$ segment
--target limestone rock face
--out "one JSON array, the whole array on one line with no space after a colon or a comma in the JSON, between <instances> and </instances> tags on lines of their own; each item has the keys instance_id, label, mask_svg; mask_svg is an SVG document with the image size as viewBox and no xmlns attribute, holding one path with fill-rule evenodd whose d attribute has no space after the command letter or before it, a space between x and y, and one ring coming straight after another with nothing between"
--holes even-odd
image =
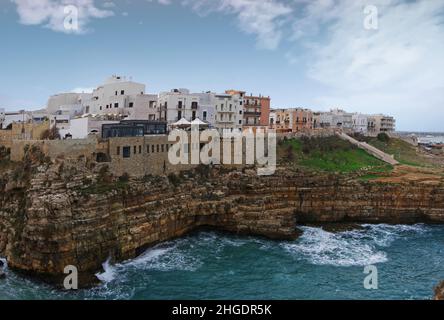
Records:
<instances>
[{"instance_id":1,"label":"limestone rock face","mask_svg":"<svg viewBox=\"0 0 444 320\"><path fill-rule=\"evenodd\" d=\"M360 181L343 176L328 174L323 175L279 170L272 176L257 176L253 170L233 171L222 169L212 169L206 177L190 173L177 184L171 183L167 177L151 177L127 183L123 188L95 188L94 184L100 173L63 168L59 165L40 170L33 174L26 186L0 190L0 254L7 258L10 267L61 285L65 266L74 265L79 269L81 286L90 284L103 262L111 257L115 262L133 258L152 245L184 234L199 227L212 227L239 234L250 234L279 239L295 239L298 235L297 224L323 222L389 223L444 222L444 187L417 183L392 184Z\"/></svg>"},{"instance_id":2,"label":"limestone rock face","mask_svg":"<svg viewBox=\"0 0 444 320\"><path fill-rule=\"evenodd\" d=\"M444 300L444 281L442 281L435 289L435 300Z\"/></svg>"}]
</instances>

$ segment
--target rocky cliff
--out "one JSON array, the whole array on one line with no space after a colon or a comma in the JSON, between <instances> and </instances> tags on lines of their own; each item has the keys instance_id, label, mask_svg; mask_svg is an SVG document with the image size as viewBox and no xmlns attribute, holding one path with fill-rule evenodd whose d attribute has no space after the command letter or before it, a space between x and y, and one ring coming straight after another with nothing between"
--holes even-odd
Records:
<instances>
[{"instance_id":1,"label":"rocky cliff","mask_svg":"<svg viewBox=\"0 0 444 320\"><path fill-rule=\"evenodd\" d=\"M444 281L442 281L435 289L435 300L444 300Z\"/></svg>"},{"instance_id":2,"label":"rocky cliff","mask_svg":"<svg viewBox=\"0 0 444 320\"><path fill-rule=\"evenodd\" d=\"M309 173L295 170L279 169L274 176L258 177L255 170L231 170L223 168L201 169L178 176L151 177L129 182L124 177L115 182L106 182L106 167L88 168L88 165L69 164L65 161L54 164L43 164L21 179L8 180L4 177L0 184L0 254L7 257L10 267L48 280L60 285L64 276L63 270L66 265L76 265L81 275L81 285L91 284L94 273L100 270L102 263L110 257L116 261L133 258L155 243L178 237L199 227L211 227L241 234L250 234L279 239L291 239L297 237L297 224L328 222L410 223L420 222L444 223L444 187L440 184L414 182L404 183L370 182L343 175Z\"/></svg>"}]
</instances>

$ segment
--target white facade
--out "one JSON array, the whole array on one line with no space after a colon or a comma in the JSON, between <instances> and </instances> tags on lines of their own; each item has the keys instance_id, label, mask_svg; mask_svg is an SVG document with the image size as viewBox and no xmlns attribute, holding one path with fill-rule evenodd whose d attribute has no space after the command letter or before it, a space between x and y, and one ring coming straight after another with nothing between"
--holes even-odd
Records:
<instances>
[{"instance_id":1,"label":"white facade","mask_svg":"<svg viewBox=\"0 0 444 320\"><path fill-rule=\"evenodd\" d=\"M145 85L131 81L126 80L126 78L118 76L112 76L102 85L97 88L93 91L91 99L83 102L84 114L105 115L119 115L130 119L157 120L157 95L145 95Z\"/></svg>"},{"instance_id":2,"label":"white facade","mask_svg":"<svg viewBox=\"0 0 444 320\"><path fill-rule=\"evenodd\" d=\"M4 128L8 127L11 124L16 122L19 123L25 122L25 123L29 122L32 118L31 114L28 112L23 111L20 111L16 112L5 112L4 118L3 127Z\"/></svg>"},{"instance_id":3,"label":"white facade","mask_svg":"<svg viewBox=\"0 0 444 320\"><path fill-rule=\"evenodd\" d=\"M69 115L49 115L50 127L53 128L54 126L58 128L60 130L65 130L70 128L70 122L71 116Z\"/></svg>"},{"instance_id":4,"label":"white facade","mask_svg":"<svg viewBox=\"0 0 444 320\"><path fill-rule=\"evenodd\" d=\"M63 139L69 136L73 139L84 139L88 137L88 135L92 134L101 135L102 127L103 124L108 124L119 123L119 121L105 121L92 119L91 117L85 117L81 118L71 119L68 127L59 130L60 135L62 139Z\"/></svg>"},{"instance_id":5,"label":"white facade","mask_svg":"<svg viewBox=\"0 0 444 320\"><path fill-rule=\"evenodd\" d=\"M198 117L198 111L199 103L200 99L198 94L190 94L189 89L174 89L169 92L160 93L158 101L159 106L160 110L160 120L167 121L168 124L171 124L183 118L187 119L188 121L192 121Z\"/></svg>"},{"instance_id":6,"label":"white facade","mask_svg":"<svg viewBox=\"0 0 444 320\"><path fill-rule=\"evenodd\" d=\"M60 93L62 94L57 94L52 96L48 99L46 111L50 114L55 114L62 107L66 109L77 107L81 106L81 99L79 94L77 93Z\"/></svg>"},{"instance_id":7,"label":"white facade","mask_svg":"<svg viewBox=\"0 0 444 320\"><path fill-rule=\"evenodd\" d=\"M274 127L276 123L277 115L276 110L270 110L269 119L270 128L273 128Z\"/></svg>"},{"instance_id":8,"label":"white facade","mask_svg":"<svg viewBox=\"0 0 444 320\"><path fill-rule=\"evenodd\" d=\"M243 115L242 108L241 99L239 95L222 94L215 94L215 122L214 127L220 131L221 133L226 132L238 132L242 131L242 125Z\"/></svg>"},{"instance_id":9,"label":"white facade","mask_svg":"<svg viewBox=\"0 0 444 320\"><path fill-rule=\"evenodd\" d=\"M353 131L356 132L365 134L367 133L368 123L368 115L356 113L352 115L353 127Z\"/></svg>"},{"instance_id":10,"label":"white facade","mask_svg":"<svg viewBox=\"0 0 444 320\"><path fill-rule=\"evenodd\" d=\"M128 96L128 104L129 112L127 120L159 120L159 111L157 107L157 102L158 98L157 95L149 94L144 94L142 95Z\"/></svg>"},{"instance_id":11,"label":"white facade","mask_svg":"<svg viewBox=\"0 0 444 320\"><path fill-rule=\"evenodd\" d=\"M216 117L215 109L214 94L209 92L205 93L195 94L199 97L198 114L198 118L203 121L208 123L212 126L214 126L215 122L215 115Z\"/></svg>"}]
</instances>

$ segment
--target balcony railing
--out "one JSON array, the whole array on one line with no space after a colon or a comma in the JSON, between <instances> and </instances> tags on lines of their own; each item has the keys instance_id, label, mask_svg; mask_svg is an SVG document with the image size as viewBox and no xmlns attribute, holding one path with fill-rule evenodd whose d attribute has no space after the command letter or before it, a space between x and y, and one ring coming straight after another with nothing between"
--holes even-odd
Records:
<instances>
[{"instance_id":1,"label":"balcony railing","mask_svg":"<svg viewBox=\"0 0 444 320\"><path fill-rule=\"evenodd\" d=\"M244 111L244 115L247 116L259 116L257 117L261 116L261 112L248 111Z\"/></svg>"}]
</instances>

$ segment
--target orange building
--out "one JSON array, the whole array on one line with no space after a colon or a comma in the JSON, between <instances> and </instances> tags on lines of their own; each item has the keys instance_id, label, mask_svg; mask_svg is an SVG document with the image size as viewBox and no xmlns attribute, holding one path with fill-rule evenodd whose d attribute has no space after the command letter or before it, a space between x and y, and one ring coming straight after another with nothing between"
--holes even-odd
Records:
<instances>
[{"instance_id":1,"label":"orange building","mask_svg":"<svg viewBox=\"0 0 444 320\"><path fill-rule=\"evenodd\" d=\"M274 129L278 132L297 132L309 130L313 129L313 113L310 109L295 108L290 109L278 109L272 111L273 117L272 115L273 122L270 127Z\"/></svg>"},{"instance_id":2,"label":"orange building","mask_svg":"<svg viewBox=\"0 0 444 320\"><path fill-rule=\"evenodd\" d=\"M231 90L226 90L226 93L232 95L239 95L241 98L241 103L243 111L243 127L261 127L268 128L269 124L270 108L270 104L271 100L270 97L260 96L246 95L245 91Z\"/></svg>"}]
</instances>

